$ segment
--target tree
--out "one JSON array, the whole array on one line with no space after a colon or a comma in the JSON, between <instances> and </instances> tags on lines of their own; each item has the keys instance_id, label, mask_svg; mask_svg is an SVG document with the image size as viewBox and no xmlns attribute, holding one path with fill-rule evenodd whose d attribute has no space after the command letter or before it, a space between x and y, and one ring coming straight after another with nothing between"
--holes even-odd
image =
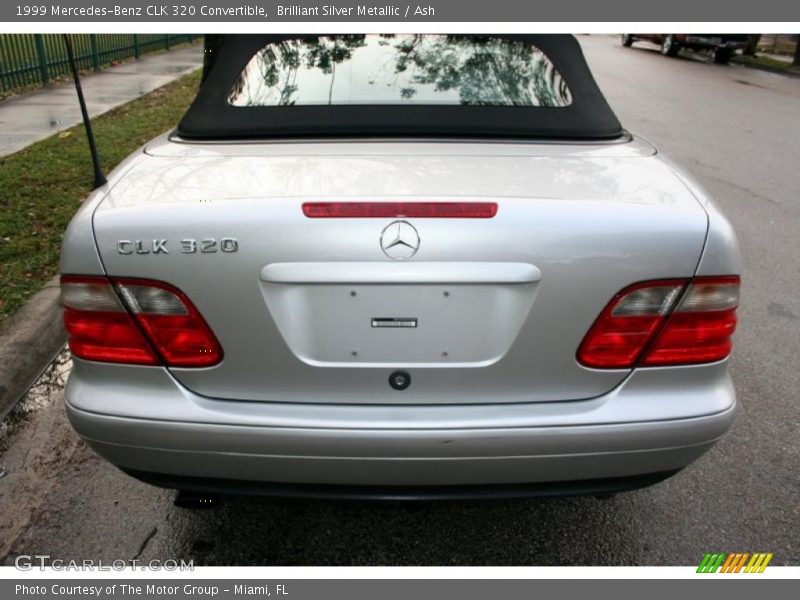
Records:
<instances>
[{"instance_id":1,"label":"tree","mask_svg":"<svg viewBox=\"0 0 800 600\"><path fill-rule=\"evenodd\" d=\"M401 93L402 98L409 99L416 95L418 86L432 86L438 92L457 91L460 102L466 105L564 106L570 103L571 97L565 82L545 55L527 44L520 42L511 42L496 38L476 39L466 36L432 36L417 35L403 37L394 45L397 53L395 68L396 74L407 73Z\"/></svg>"},{"instance_id":2,"label":"tree","mask_svg":"<svg viewBox=\"0 0 800 600\"><path fill-rule=\"evenodd\" d=\"M800 34L796 34L796 45L793 63L793 65L798 66L800 66Z\"/></svg>"},{"instance_id":3,"label":"tree","mask_svg":"<svg viewBox=\"0 0 800 600\"><path fill-rule=\"evenodd\" d=\"M332 92L336 74L336 65L348 61L355 50L366 45L365 35L341 35L337 36L314 36L285 40L268 45L258 51L235 81L229 94L229 102L236 106L286 106L295 104L298 90L297 80L299 72L317 70L330 77L328 92L328 103L332 103Z\"/></svg>"},{"instance_id":4,"label":"tree","mask_svg":"<svg viewBox=\"0 0 800 600\"><path fill-rule=\"evenodd\" d=\"M763 34L748 34L747 43L743 51L743 55L755 56L757 52L758 45Z\"/></svg>"}]
</instances>

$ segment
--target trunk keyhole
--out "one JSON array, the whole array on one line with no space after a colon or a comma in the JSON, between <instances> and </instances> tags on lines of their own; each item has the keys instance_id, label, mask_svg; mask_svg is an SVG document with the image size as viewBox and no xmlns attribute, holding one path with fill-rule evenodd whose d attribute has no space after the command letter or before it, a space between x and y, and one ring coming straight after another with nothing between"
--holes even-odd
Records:
<instances>
[{"instance_id":1,"label":"trunk keyhole","mask_svg":"<svg viewBox=\"0 0 800 600\"><path fill-rule=\"evenodd\" d=\"M408 373L401 371L396 371L390 375L389 379L389 383L392 388L399 391L404 390L410 386L411 380L410 376Z\"/></svg>"}]
</instances>

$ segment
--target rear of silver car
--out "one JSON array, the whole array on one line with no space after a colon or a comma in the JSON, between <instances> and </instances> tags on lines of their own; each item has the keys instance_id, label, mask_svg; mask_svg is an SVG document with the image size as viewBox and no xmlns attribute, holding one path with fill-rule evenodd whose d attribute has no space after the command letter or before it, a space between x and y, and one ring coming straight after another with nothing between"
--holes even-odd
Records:
<instances>
[{"instance_id":1,"label":"rear of silver car","mask_svg":"<svg viewBox=\"0 0 800 600\"><path fill-rule=\"evenodd\" d=\"M64 238L61 268L65 318L75 365L66 392L68 414L77 431L104 457L136 477L171 488L280 494L415 497L614 492L660 480L701 456L730 426L736 401L727 369L738 300L738 252L731 228L702 190L647 143L625 133L591 77L576 40L568 36L505 35L255 36L228 37L194 103L173 134L156 139L124 162L76 216Z\"/></svg>"},{"instance_id":2,"label":"rear of silver car","mask_svg":"<svg viewBox=\"0 0 800 600\"><path fill-rule=\"evenodd\" d=\"M730 427L736 402L727 367L738 289L738 257L732 229L703 192L644 141L629 138L610 143L543 143L400 140L200 144L163 136L129 159L77 215L66 235L61 266L68 325L76 358L66 393L68 413L75 428L103 457L139 478L169 487L266 493L397 497L600 492L644 486L679 470L703 454ZM109 344L110 327L118 327L120 348L94 348Z\"/></svg>"}]
</instances>

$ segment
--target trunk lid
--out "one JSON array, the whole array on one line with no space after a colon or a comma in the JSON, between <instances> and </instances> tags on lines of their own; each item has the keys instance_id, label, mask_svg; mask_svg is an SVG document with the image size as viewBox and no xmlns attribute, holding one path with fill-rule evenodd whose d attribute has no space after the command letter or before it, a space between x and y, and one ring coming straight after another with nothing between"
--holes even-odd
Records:
<instances>
[{"instance_id":1,"label":"trunk lid","mask_svg":"<svg viewBox=\"0 0 800 600\"><path fill-rule=\"evenodd\" d=\"M707 215L688 190L645 142L597 145L412 142L348 142L188 144L159 139L117 181L93 215L98 249L109 275L152 278L172 283L189 295L218 338L226 355L219 365L204 369L170 369L179 382L198 394L220 399L321 403L478 403L564 401L596 397L614 388L629 371L607 371L584 368L575 361L576 350L595 318L615 293L636 280L692 276L702 252L707 226ZM399 262L384 254L381 237L394 218L308 218L302 213L303 202L496 202L497 216L485 219L406 218L418 237L418 252ZM397 369L410 373L412 384L402 392L390 388L388 378Z\"/></svg>"}]
</instances>

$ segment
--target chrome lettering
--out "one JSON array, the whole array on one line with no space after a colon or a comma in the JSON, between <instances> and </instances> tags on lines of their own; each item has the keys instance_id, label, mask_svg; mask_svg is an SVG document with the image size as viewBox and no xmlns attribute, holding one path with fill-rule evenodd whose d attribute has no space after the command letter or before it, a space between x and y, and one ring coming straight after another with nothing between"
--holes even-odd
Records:
<instances>
[{"instance_id":1,"label":"chrome lettering","mask_svg":"<svg viewBox=\"0 0 800 600\"><path fill-rule=\"evenodd\" d=\"M238 241L234 238L224 238L220 240L220 248L222 252L232 253L238 251Z\"/></svg>"}]
</instances>

